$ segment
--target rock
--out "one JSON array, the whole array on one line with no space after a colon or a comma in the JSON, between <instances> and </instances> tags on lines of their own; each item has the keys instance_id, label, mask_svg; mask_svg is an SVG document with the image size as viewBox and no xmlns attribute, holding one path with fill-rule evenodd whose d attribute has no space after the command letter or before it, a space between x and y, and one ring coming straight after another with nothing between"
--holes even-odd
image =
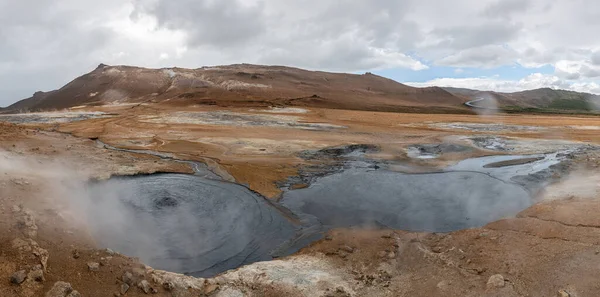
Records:
<instances>
[{"instance_id":1,"label":"rock","mask_svg":"<svg viewBox=\"0 0 600 297\"><path fill-rule=\"evenodd\" d=\"M125 295L129 289L130 287L127 283L123 283L122 285L121 283L120 294Z\"/></svg>"},{"instance_id":2,"label":"rock","mask_svg":"<svg viewBox=\"0 0 600 297\"><path fill-rule=\"evenodd\" d=\"M40 264L41 264L44 271L46 271L48 258L49 258L49 253L47 250L43 249L38 246L35 246L33 249L33 254L40 259Z\"/></svg>"},{"instance_id":3,"label":"rock","mask_svg":"<svg viewBox=\"0 0 600 297\"><path fill-rule=\"evenodd\" d=\"M137 286L146 294L150 294L152 291L152 289L148 281L144 280L143 280L139 282Z\"/></svg>"},{"instance_id":4,"label":"rock","mask_svg":"<svg viewBox=\"0 0 600 297\"><path fill-rule=\"evenodd\" d=\"M493 275L488 279L487 284L487 288L490 289L501 288L505 286L505 281L503 276L499 274L495 274L497 275Z\"/></svg>"},{"instance_id":5,"label":"rock","mask_svg":"<svg viewBox=\"0 0 600 297\"><path fill-rule=\"evenodd\" d=\"M115 252L109 248L106 248L105 251L108 255L112 255L111 256L115 254Z\"/></svg>"},{"instance_id":6,"label":"rock","mask_svg":"<svg viewBox=\"0 0 600 297\"><path fill-rule=\"evenodd\" d=\"M174 284L170 282L164 282L163 284L163 288L168 291L172 291L174 288Z\"/></svg>"},{"instance_id":7,"label":"rock","mask_svg":"<svg viewBox=\"0 0 600 297\"><path fill-rule=\"evenodd\" d=\"M78 250L73 250L72 253L73 258L76 259L80 258L80 254Z\"/></svg>"},{"instance_id":8,"label":"rock","mask_svg":"<svg viewBox=\"0 0 600 297\"><path fill-rule=\"evenodd\" d=\"M23 282L27 276L26 272L25 270L21 270L12 274L10 278L11 283L19 285L18 284L24 283Z\"/></svg>"},{"instance_id":9,"label":"rock","mask_svg":"<svg viewBox=\"0 0 600 297\"><path fill-rule=\"evenodd\" d=\"M127 284L131 286L133 283L133 274L130 272L128 271L124 273L122 277L122 281Z\"/></svg>"},{"instance_id":10,"label":"rock","mask_svg":"<svg viewBox=\"0 0 600 297\"><path fill-rule=\"evenodd\" d=\"M132 273L134 277L139 278L145 278L146 272L146 270L142 268L137 267L132 269L131 268L131 273Z\"/></svg>"},{"instance_id":11,"label":"rock","mask_svg":"<svg viewBox=\"0 0 600 297\"><path fill-rule=\"evenodd\" d=\"M11 243L13 248L16 249L20 251L31 251L31 247L28 242L20 238L15 238Z\"/></svg>"},{"instance_id":12,"label":"rock","mask_svg":"<svg viewBox=\"0 0 600 297\"><path fill-rule=\"evenodd\" d=\"M74 290L65 297L81 297L81 295L78 291Z\"/></svg>"},{"instance_id":13,"label":"rock","mask_svg":"<svg viewBox=\"0 0 600 297\"><path fill-rule=\"evenodd\" d=\"M557 296L560 297L570 297L571 295L567 292L564 290L559 290Z\"/></svg>"},{"instance_id":14,"label":"rock","mask_svg":"<svg viewBox=\"0 0 600 297\"><path fill-rule=\"evenodd\" d=\"M219 290L219 285L217 284L212 283L208 283L204 288L204 294L209 295L216 291L218 288Z\"/></svg>"},{"instance_id":15,"label":"rock","mask_svg":"<svg viewBox=\"0 0 600 297\"><path fill-rule=\"evenodd\" d=\"M44 274L44 273L40 266L40 269L35 269L29 272L27 276L30 279L39 282L41 282L45 281Z\"/></svg>"},{"instance_id":16,"label":"rock","mask_svg":"<svg viewBox=\"0 0 600 297\"><path fill-rule=\"evenodd\" d=\"M348 253L352 253L354 252L354 248L351 247L347 245L343 245L345 246L340 247L340 250L344 251Z\"/></svg>"},{"instance_id":17,"label":"rock","mask_svg":"<svg viewBox=\"0 0 600 297\"><path fill-rule=\"evenodd\" d=\"M384 233L386 234L381 235L381 238L385 239L389 239L392 238L392 233L390 232L388 233Z\"/></svg>"},{"instance_id":18,"label":"rock","mask_svg":"<svg viewBox=\"0 0 600 297\"><path fill-rule=\"evenodd\" d=\"M436 286L437 288L441 290L445 290L448 289L448 288L450 284L448 281L440 281Z\"/></svg>"},{"instance_id":19,"label":"rock","mask_svg":"<svg viewBox=\"0 0 600 297\"><path fill-rule=\"evenodd\" d=\"M30 238L36 237L37 235L38 226L36 225L33 211L29 210L24 210L22 211L22 215L18 220L18 225L22 230L25 235Z\"/></svg>"},{"instance_id":20,"label":"rock","mask_svg":"<svg viewBox=\"0 0 600 297\"><path fill-rule=\"evenodd\" d=\"M397 258L396 257L396 256L395 252L391 251L393 252L389 252L387 255L388 258L391 259Z\"/></svg>"},{"instance_id":21,"label":"rock","mask_svg":"<svg viewBox=\"0 0 600 297\"><path fill-rule=\"evenodd\" d=\"M99 271L100 264L96 262L88 262L87 264L89 271Z\"/></svg>"},{"instance_id":22,"label":"rock","mask_svg":"<svg viewBox=\"0 0 600 297\"><path fill-rule=\"evenodd\" d=\"M58 281L53 286L45 295L45 297L65 297L69 296L72 297L76 297L70 295L73 291L71 284L66 282Z\"/></svg>"},{"instance_id":23,"label":"rock","mask_svg":"<svg viewBox=\"0 0 600 297\"><path fill-rule=\"evenodd\" d=\"M13 212L17 213L21 212L21 207L18 205L13 205L12 210Z\"/></svg>"},{"instance_id":24,"label":"rock","mask_svg":"<svg viewBox=\"0 0 600 297\"><path fill-rule=\"evenodd\" d=\"M381 252L377 252L379 253L377 254L379 258L383 258L387 257L388 253L385 251L379 251Z\"/></svg>"}]
</instances>

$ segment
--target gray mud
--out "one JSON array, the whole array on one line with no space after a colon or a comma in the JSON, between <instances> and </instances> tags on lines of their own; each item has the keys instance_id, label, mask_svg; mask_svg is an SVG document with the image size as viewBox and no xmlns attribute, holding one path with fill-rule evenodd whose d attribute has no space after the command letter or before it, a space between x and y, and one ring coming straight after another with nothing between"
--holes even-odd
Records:
<instances>
[{"instance_id":1,"label":"gray mud","mask_svg":"<svg viewBox=\"0 0 600 297\"><path fill-rule=\"evenodd\" d=\"M144 262L155 268L184 273L202 277L209 276L250 263L272 259L271 252L292 240L296 235L296 227L275 208L271 206L261 197L241 186L231 183L212 180L190 175L172 174L161 174L145 176L114 178L106 181L94 183L89 187L90 201L84 206L92 233L100 245L128 255L139 257Z\"/></svg>"},{"instance_id":2,"label":"gray mud","mask_svg":"<svg viewBox=\"0 0 600 297\"><path fill-rule=\"evenodd\" d=\"M64 123L80 121L91 119L112 117L112 115L104 113L98 112L68 112L54 113L50 112L48 113L2 114L0 116L0 122L6 122L18 124L34 124L57 123Z\"/></svg>"},{"instance_id":3,"label":"gray mud","mask_svg":"<svg viewBox=\"0 0 600 297\"><path fill-rule=\"evenodd\" d=\"M376 226L413 231L447 232L462 229L482 226L492 221L515 214L531 204L530 194L518 185L505 182L481 173L471 172L457 172L422 174L405 174L383 170L372 170L361 168L346 171L321 178L308 188L286 192L281 203L296 213L305 214L304 219L312 224L321 224L328 228L363 226Z\"/></svg>"},{"instance_id":4,"label":"gray mud","mask_svg":"<svg viewBox=\"0 0 600 297\"><path fill-rule=\"evenodd\" d=\"M457 153L468 152L473 150L473 148L468 146L456 144L446 143L442 143L438 144L422 144L409 146L407 149L407 153L408 157L412 158L421 159L430 159L437 158L447 153Z\"/></svg>"}]
</instances>

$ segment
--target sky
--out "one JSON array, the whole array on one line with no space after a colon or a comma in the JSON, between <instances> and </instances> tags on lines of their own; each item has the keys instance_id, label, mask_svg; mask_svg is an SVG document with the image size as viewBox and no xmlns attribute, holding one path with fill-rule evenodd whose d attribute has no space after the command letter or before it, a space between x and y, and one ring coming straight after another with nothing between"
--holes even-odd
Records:
<instances>
[{"instance_id":1,"label":"sky","mask_svg":"<svg viewBox=\"0 0 600 297\"><path fill-rule=\"evenodd\" d=\"M99 64L151 67L183 67L187 68L238 63L246 63L291 66L315 70L358 73L369 71L414 86L449 86L508 92L545 87L566 89L600 94L600 17L600 1L589 0L302 0L0 0L0 107L30 96L36 91L47 91L59 88L73 79L94 69Z\"/></svg>"}]
</instances>

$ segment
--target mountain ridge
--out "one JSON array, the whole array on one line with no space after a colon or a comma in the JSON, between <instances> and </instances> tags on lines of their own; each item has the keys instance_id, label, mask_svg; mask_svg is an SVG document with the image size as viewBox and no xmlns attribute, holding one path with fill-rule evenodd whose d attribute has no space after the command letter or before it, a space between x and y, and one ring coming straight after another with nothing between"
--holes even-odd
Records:
<instances>
[{"instance_id":1,"label":"mountain ridge","mask_svg":"<svg viewBox=\"0 0 600 297\"><path fill-rule=\"evenodd\" d=\"M1 113L48 111L83 106L148 102L178 105L216 105L224 107L285 106L296 106L375 111L441 113L472 113L463 103L482 97L492 98L487 104L510 111L562 110L587 112L598 110L600 106L600 96L586 93L547 88L541 88L510 93L437 86L417 88L368 72L361 74L338 73L310 70L285 66L269 65L237 64L218 66L208 66L192 69L176 67L155 69L124 65L113 66L100 63L95 69L74 79L59 89L46 92L38 92L5 108L0 108Z\"/></svg>"},{"instance_id":2,"label":"mountain ridge","mask_svg":"<svg viewBox=\"0 0 600 297\"><path fill-rule=\"evenodd\" d=\"M368 72L364 74L335 73L320 71L313 71L284 66L266 66L246 64L239 64L189 69L179 67L154 69L122 65L114 66L100 64L96 69L75 79L59 89L47 92L36 92L32 97L21 100L5 108L3 112L20 112L43 111L68 108L84 105L99 105L119 103L166 102L173 104L206 104L228 106L242 106L291 105L346 109L381 111L406 111L412 109L424 110L430 108L460 112L469 112L462 104L464 100L438 87L416 88Z\"/></svg>"}]
</instances>

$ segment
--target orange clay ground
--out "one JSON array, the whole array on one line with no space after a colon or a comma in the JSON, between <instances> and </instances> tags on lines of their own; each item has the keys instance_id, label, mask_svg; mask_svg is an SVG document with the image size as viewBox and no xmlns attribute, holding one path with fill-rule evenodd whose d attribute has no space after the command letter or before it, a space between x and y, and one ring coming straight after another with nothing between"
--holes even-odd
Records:
<instances>
[{"instance_id":1,"label":"orange clay ground","mask_svg":"<svg viewBox=\"0 0 600 297\"><path fill-rule=\"evenodd\" d=\"M571 176L549 187L538 203L514 217L491 223L484 227L443 234L416 233L388 230L332 230L329 236L291 256L279 260L253 264L211 279L196 279L154 270L125 255L113 254L96 245L84 226L60 199L60 185L55 179L57 172L66 167L74 178L105 178L115 175L161 172L193 172L189 166L149 155L107 150L95 140L120 148L158 151L172 154L179 159L202 161L223 177L244 184L270 198L277 198L281 192L275 183L283 181L314 161L298 157L301 152L348 144L374 144L381 148L372 158L400 161L435 167L445 165L467 157L496 154L486 150L475 150L462 154L452 154L430 161L409 159L405 149L409 145L452 141L461 142L461 136L490 135L559 141L564 140L600 144L600 117L517 115L440 115L367 112L323 109L283 110L240 108L194 107L176 110L164 105L128 105L95 108L115 115L109 118L69 123L25 125L0 124L1 169L0 180L0 284L0 296L65 296L69 294L47 295L59 280L66 282L83 296L145 296L143 279L158 296L576 296L600 296L600 193L600 153L593 151L574 157L577 169ZM43 264L43 281L30 274L21 285L10 284L10 276L20 270L36 274L36 264ZM474 131L447 124L482 123L505 125L492 131ZM89 262L101 264L97 270L88 267ZM131 285L127 292L121 293L124 282ZM130 272L134 280L123 279Z\"/></svg>"}]
</instances>

